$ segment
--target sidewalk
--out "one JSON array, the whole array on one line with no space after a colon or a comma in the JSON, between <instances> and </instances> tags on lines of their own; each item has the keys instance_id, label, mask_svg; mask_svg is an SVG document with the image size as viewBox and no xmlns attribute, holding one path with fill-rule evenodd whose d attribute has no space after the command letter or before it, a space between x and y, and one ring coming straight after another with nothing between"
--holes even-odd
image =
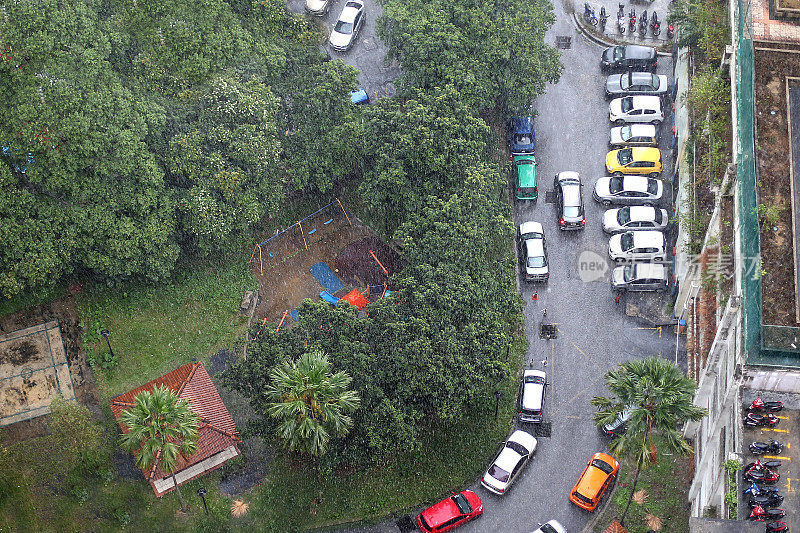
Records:
<instances>
[{"instance_id":1,"label":"sidewalk","mask_svg":"<svg viewBox=\"0 0 800 533\"><path fill-rule=\"evenodd\" d=\"M671 4L670 0L662 0L627 2L620 2L613 0L598 1L594 0L588 2L590 8L594 9L595 15L599 20L601 8L604 7L608 16L605 31L601 30L599 23L595 27L587 22L584 17L584 5L577 0L573 0L574 6L574 17L580 29L593 39L608 45L619 44L637 44L660 48L669 43L666 36L668 10ZM641 36L639 32L639 20L645 10L648 15L648 26L653 12L655 11L661 24L661 33L657 36L653 36L649 26L645 36ZM625 34L619 34L617 23L617 13L621 4L624 8ZM628 30L629 14L633 9L636 14L636 29L632 34Z\"/></svg>"}]
</instances>

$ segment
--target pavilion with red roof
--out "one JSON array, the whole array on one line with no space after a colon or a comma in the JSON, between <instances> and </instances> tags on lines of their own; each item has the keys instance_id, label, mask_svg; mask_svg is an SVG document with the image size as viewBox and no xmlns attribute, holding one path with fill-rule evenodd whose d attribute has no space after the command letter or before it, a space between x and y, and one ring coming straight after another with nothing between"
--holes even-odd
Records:
<instances>
[{"instance_id":1,"label":"pavilion with red roof","mask_svg":"<svg viewBox=\"0 0 800 533\"><path fill-rule=\"evenodd\" d=\"M198 432L197 452L188 457L179 456L176 462L175 477L179 485L192 480L221 466L227 461L240 454L237 444L240 440L233 421L202 362L197 362L184 365L146 384L112 399L110 403L111 409L124 434L130 431L120 420L122 412L134 406L134 397L142 391L152 391L156 386L165 385L177 394L179 398L187 400L192 410L199 415L201 421ZM158 466L142 472L158 498L175 489L172 476Z\"/></svg>"}]
</instances>

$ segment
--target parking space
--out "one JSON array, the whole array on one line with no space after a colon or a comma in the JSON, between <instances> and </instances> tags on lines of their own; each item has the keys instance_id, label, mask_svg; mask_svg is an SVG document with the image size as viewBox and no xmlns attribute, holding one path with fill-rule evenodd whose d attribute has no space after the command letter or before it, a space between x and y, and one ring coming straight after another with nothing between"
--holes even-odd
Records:
<instances>
[{"instance_id":1,"label":"parking space","mask_svg":"<svg viewBox=\"0 0 800 533\"><path fill-rule=\"evenodd\" d=\"M778 460L783 464L775 470L781 475L776 486L785 500L778 507L786 511L786 517L782 519L789 527L789 531L800 532L800 395L790 394L777 394L756 390L742 389L742 400L747 403L758 396L766 400L779 400L784 402L784 409L776 414L780 420L778 424L771 428L744 428L742 456L745 464L753 463L758 457L749 452L749 445L754 441L767 442L776 440L784 445L781 453L768 453L759 457L763 461ZM741 502L743 510L748 509L747 498L743 496ZM742 480L742 490L749 486L750 482Z\"/></svg>"}]
</instances>

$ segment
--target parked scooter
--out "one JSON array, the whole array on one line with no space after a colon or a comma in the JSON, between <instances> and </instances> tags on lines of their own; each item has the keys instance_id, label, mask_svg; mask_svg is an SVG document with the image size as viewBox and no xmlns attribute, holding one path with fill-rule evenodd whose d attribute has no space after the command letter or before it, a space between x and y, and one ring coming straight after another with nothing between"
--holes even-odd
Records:
<instances>
[{"instance_id":1,"label":"parked scooter","mask_svg":"<svg viewBox=\"0 0 800 533\"><path fill-rule=\"evenodd\" d=\"M660 33L660 27L661 25L659 19L658 21L657 13L654 11L652 15L651 24L651 32L654 37L657 37Z\"/></svg>"},{"instance_id":2,"label":"parked scooter","mask_svg":"<svg viewBox=\"0 0 800 533\"><path fill-rule=\"evenodd\" d=\"M604 6L601 6L601 9L599 17L599 23L601 32L605 32L606 25L608 17Z\"/></svg>"},{"instance_id":3,"label":"parked scooter","mask_svg":"<svg viewBox=\"0 0 800 533\"><path fill-rule=\"evenodd\" d=\"M635 8L631 8L631 10L629 13L629 25L628 30L630 33L634 33L636 29L636 15Z\"/></svg>"},{"instance_id":4,"label":"parked scooter","mask_svg":"<svg viewBox=\"0 0 800 533\"><path fill-rule=\"evenodd\" d=\"M779 474L775 472L770 470L764 471L754 471L745 473L743 477L746 480L752 482L769 485L773 485L778 482L780 478Z\"/></svg>"},{"instance_id":5,"label":"parked scooter","mask_svg":"<svg viewBox=\"0 0 800 533\"><path fill-rule=\"evenodd\" d=\"M779 489L773 486L759 485L753 481L750 486L742 491L745 496L749 495L752 496L766 496L770 494L777 494Z\"/></svg>"},{"instance_id":6,"label":"parked scooter","mask_svg":"<svg viewBox=\"0 0 800 533\"><path fill-rule=\"evenodd\" d=\"M748 413L743 422L744 426L749 427L753 427L774 426L778 424L780 420L778 417L771 413L763 414Z\"/></svg>"},{"instance_id":7,"label":"parked scooter","mask_svg":"<svg viewBox=\"0 0 800 533\"><path fill-rule=\"evenodd\" d=\"M594 9L589 6L588 2L585 2L584 7L584 18L586 22L594 26L598 25L598 20L595 14Z\"/></svg>"},{"instance_id":8,"label":"parked scooter","mask_svg":"<svg viewBox=\"0 0 800 533\"><path fill-rule=\"evenodd\" d=\"M674 26L670 24L667 27L666 36L667 40L672 40L674 37Z\"/></svg>"},{"instance_id":9,"label":"parked scooter","mask_svg":"<svg viewBox=\"0 0 800 533\"><path fill-rule=\"evenodd\" d=\"M780 412L783 408L783 403L780 401L770 401L764 402L761 397L755 398L750 405L745 407L746 411L769 412Z\"/></svg>"},{"instance_id":10,"label":"parked scooter","mask_svg":"<svg viewBox=\"0 0 800 533\"><path fill-rule=\"evenodd\" d=\"M751 509L757 506L760 506L766 509L769 508L775 508L783 502L784 498L783 496L777 493L772 493L765 496L761 496L751 497L748 500L748 504Z\"/></svg>"},{"instance_id":11,"label":"parked scooter","mask_svg":"<svg viewBox=\"0 0 800 533\"><path fill-rule=\"evenodd\" d=\"M748 517L747 519L756 521L771 520L776 520L785 516L785 510L781 509L770 509L766 510L760 506L756 506Z\"/></svg>"},{"instance_id":12,"label":"parked scooter","mask_svg":"<svg viewBox=\"0 0 800 533\"><path fill-rule=\"evenodd\" d=\"M770 443L761 442L757 441L750 444L749 449L752 454L756 455L760 455L768 453L773 453L778 454L782 452L783 448L783 444L773 439Z\"/></svg>"},{"instance_id":13,"label":"parked scooter","mask_svg":"<svg viewBox=\"0 0 800 533\"><path fill-rule=\"evenodd\" d=\"M617 18L618 30L621 35L625 33L625 21L624 4L619 4L619 9L617 14Z\"/></svg>"},{"instance_id":14,"label":"parked scooter","mask_svg":"<svg viewBox=\"0 0 800 533\"><path fill-rule=\"evenodd\" d=\"M648 17L647 10L644 11L641 16L639 23L639 33L641 37L645 37L648 29Z\"/></svg>"},{"instance_id":15,"label":"parked scooter","mask_svg":"<svg viewBox=\"0 0 800 533\"><path fill-rule=\"evenodd\" d=\"M779 521L768 523L766 525L766 533L782 533L788 531L788 526L785 522Z\"/></svg>"},{"instance_id":16,"label":"parked scooter","mask_svg":"<svg viewBox=\"0 0 800 533\"><path fill-rule=\"evenodd\" d=\"M744 469L745 472L757 471L772 470L781 466L782 462L777 460L773 460L764 462L757 460L756 461L747 465Z\"/></svg>"}]
</instances>

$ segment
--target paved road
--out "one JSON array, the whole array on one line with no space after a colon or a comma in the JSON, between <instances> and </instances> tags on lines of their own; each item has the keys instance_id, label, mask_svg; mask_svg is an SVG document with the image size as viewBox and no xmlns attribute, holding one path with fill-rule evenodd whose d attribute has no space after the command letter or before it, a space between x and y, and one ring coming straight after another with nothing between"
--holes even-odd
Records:
<instances>
[{"instance_id":1,"label":"paved road","mask_svg":"<svg viewBox=\"0 0 800 533\"><path fill-rule=\"evenodd\" d=\"M562 5L555 4L557 21L546 38L554 44L557 36L571 36L571 48L563 52L564 73L560 81L535 102L540 184L540 199L536 205L516 205L515 210L516 221L535 220L543 223L548 241L551 275L548 284L540 287L523 283L522 293L525 303L525 329L531 343L527 358L533 366L548 371L549 388L545 414L552 424L552 436L540 438L539 451L507 495L498 497L481 488L476 481L471 487L484 501L485 517L458 529L462 532L530 532L540 523L555 518L571 532L581 531L592 516L567 502L568 492L591 454L606 449L606 444L591 421L593 410L589 403L593 396L604 393L603 374L624 360L660 354L672 360L675 353L675 338L671 326L661 331L626 315L627 303L642 309L660 308L655 295L625 296L619 304L614 302L606 273L594 282L580 281L578 260L583 252L594 252L602 265L606 259L608 238L601 230L602 207L590 198L595 179L603 175L609 125L607 106L603 91L604 78L599 69L600 47L582 38L573 27ZM579 170L584 181L584 195L588 222L585 231L561 233L557 230L555 206L547 202L545 192L552 191L553 175L562 170ZM553 340L540 339L538 335L545 308L547 321L558 325L558 338ZM393 521L352 531L395 532L400 530ZM671 74L671 62L660 58L658 72ZM671 176L671 158L664 152L665 168L664 176ZM539 301L531 300L535 291Z\"/></svg>"}]
</instances>

